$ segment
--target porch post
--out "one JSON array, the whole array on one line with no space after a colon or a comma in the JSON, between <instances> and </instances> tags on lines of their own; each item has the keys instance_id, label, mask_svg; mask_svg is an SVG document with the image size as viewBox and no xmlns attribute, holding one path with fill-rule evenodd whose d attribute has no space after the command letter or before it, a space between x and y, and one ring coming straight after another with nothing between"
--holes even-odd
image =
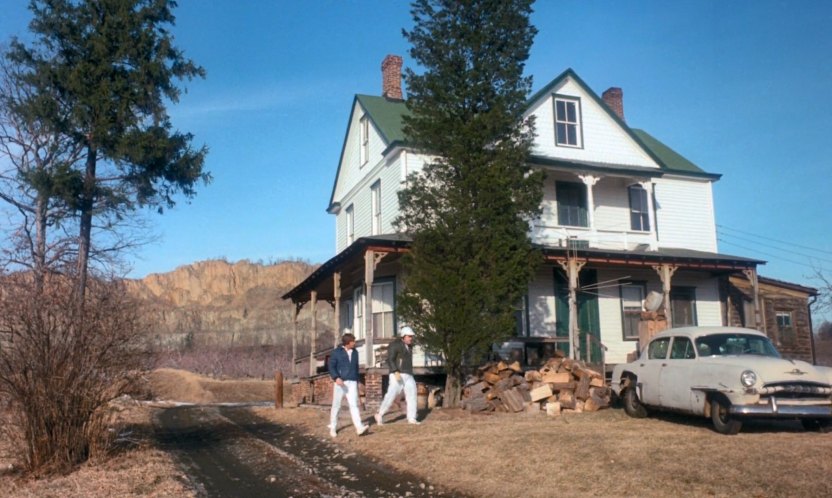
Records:
<instances>
[{"instance_id":1,"label":"porch post","mask_svg":"<svg viewBox=\"0 0 832 498\"><path fill-rule=\"evenodd\" d=\"M310 303L312 316L311 319L311 341L310 358L309 373L310 377L316 375L317 371L316 357L317 335L317 291L313 290L311 293L311 299Z\"/></svg>"},{"instance_id":2,"label":"porch post","mask_svg":"<svg viewBox=\"0 0 832 498\"><path fill-rule=\"evenodd\" d=\"M581 349L579 337L577 298L578 278L579 272L586 262L578 262L575 258L570 258L565 262L560 260L559 263L567 273L569 294L569 333L570 359L581 359Z\"/></svg>"},{"instance_id":3,"label":"porch post","mask_svg":"<svg viewBox=\"0 0 832 498\"><path fill-rule=\"evenodd\" d=\"M594 221L594 195L593 188L600 178L592 175L579 175L580 178L586 186L587 192L587 205L588 223L590 230L594 233L596 229Z\"/></svg>"},{"instance_id":4,"label":"porch post","mask_svg":"<svg viewBox=\"0 0 832 498\"><path fill-rule=\"evenodd\" d=\"M663 291L663 309L670 328L674 325L672 320L670 300L671 285L672 277L678 268L677 266L664 263L658 266L653 266L653 269L657 272L661 279Z\"/></svg>"},{"instance_id":5,"label":"porch post","mask_svg":"<svg viewBox=\"0 0 832 498\"><path fill-rule=\"evenodd\" d=\"M365 253L365 281L364 316L365 322L364 326L365 338L365 342L366 368L374 367L374 358L373 343L374 335L372 313L372 289L374 277L375 261L375 251L368 249Z\"/></svg>"},{"instance_id":6,"label":"porch post","mask_svg":"<svg viewBox=\"0 0 832 498\"><path fill-rule=\"evenodd\" d=\"M763 321L760 303L759 288L758 277L756 268L742 270L747 279L748 278L752 288L753 301L754 317L755 329L762 332L766 332Z\"/></svg>"},{"instance_id":7,"label":"porch post","mask_svg":"<svg viewBox=\"0 0 832 498\"><path fill-rule=\"evenodd\" d=\"M293 326L292 343L292 377L297 379L297 362L296 364L297 356L298 328L298 315L300 307L299 303L293 301L292 322Z\"/></svg>"},{"instance_id":8,"label":"porch post","mask_svg":"<svg viewBox=\"0 0 832 498\"><path fill-rule=\"evenodd\" d=\"M338 346L340 342L341 328L341 311L340 307L341 295L340 279L341 275L339 271L333 274L333 285L334 291L333 295L334 301L334 305L333 330L335 331L334 336L334 348Z\"/></svg>"}]
</instances>

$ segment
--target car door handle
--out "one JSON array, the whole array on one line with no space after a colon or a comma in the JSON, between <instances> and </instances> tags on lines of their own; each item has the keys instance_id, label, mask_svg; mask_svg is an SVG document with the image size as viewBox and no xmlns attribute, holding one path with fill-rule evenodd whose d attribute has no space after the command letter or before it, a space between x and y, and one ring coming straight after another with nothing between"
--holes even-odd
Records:
<instances>
[{"instance_id":1,"label":"car door handle","mask_svg":"<svg viewBox=\"0 0 832 498\"><path fill-rule=\"evenodd\" d=\"M641 362L640 367L644 367L645 365L646 364L642 363Z\"/></svg>"},{"instance_id":2,"label":"car door handle","mask_svg":"<svg viewBox=\"0 0 832 498\"><path fill-rule=\"evenodd\" d=\"M661 365L662 367L666 367L667 365L667 363L662 363Z\"/></svg>"}]
</instances>

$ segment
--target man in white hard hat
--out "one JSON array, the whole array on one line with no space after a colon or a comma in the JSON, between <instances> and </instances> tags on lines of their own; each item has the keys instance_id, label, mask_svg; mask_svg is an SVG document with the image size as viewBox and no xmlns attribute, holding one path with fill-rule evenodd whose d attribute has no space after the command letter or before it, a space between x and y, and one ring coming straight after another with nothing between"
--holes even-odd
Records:
<instances>
[{"instance_id":1,"label":"man in white hard hat","mask_svg":"<svg viewBox=\"0 0 832 498\"><path fill-rule=\"evenodd\" d=\"M388 348L387 362L389 370L389 376L388 389L378 412L374 417L378 425L383 425L383 417L403 388L405 395L407 419L408 423L419 425L420 423L417 419L417 387L413 376L412 355L412 345L415 334L409 326L404 326L400 331L399 337L394 340Z\"/></svg>"}]
</instances>

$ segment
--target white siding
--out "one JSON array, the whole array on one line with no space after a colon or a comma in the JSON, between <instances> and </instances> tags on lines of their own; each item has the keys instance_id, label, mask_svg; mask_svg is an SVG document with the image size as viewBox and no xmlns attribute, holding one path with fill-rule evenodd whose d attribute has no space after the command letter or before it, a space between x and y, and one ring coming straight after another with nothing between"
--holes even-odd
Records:
<instances>
[{"instance_id":1,"label":"white siding","mask_svg":"<svg viewBox=\"0 0 832 498\"><path fill-rule=\"evenodd\" d=\"M342 202L342 209L344 206L342 200L365 176L369 170L374 168L383 159L382 152L386 145L373 125L369 125L369 152L368 161L364 165L360 164L359 121L365 113L358 101L356 101L351 120L348 124L348 129L336 185L333 198L334 202Z\"/></svg>"},{"instance_id":2,"label":"white siding","mask_svg":"<svg viewBox=\"0 0 832 498\"><path fill-rule=\"evenodd\" d=\"M607 249L630 250L639 244L655 244L654 232L630 231L630 221L628 187L633 180L617 177L604 177L593 187L595 224L595 231L587 227L563 227L558 225L556 190L556 182L563 181L577 183L585 186L577 176L569 173L548 171L544 186L541 216L533 222L532 239L535 243L552 246L561 245L563 240L571 236L589 242L591 247Z\"/></svg>"},{"instance_id":3,"label":"white siding","mask_svg":"<svg viewBox=\"0 0 832 498\"><path fill-rule=\"evenodd\" d=\"M711 181L674 178L661 178L655 180L655 191L659 247L682 248L710 252L717 252L717 246L712 187Z\"/></svg>"},{"instance_id":4,"label":"white siding","mask_svg":"<svg viewBox=\"0 0 832 498\"><path fill-rule=\"evenodd\" d=\"M531 336L549 336L554 337L556 334L556 306L554 294L554 281L553 270L551 266L541 266L533 281L530 283L528 292L529 318L529 327Z\"/></svg>"},{"instance_id":5,"label":"white siding","mask_svg":"<svg viewBox=\"0 0 832 498\"><path fill-rule=\"evenodd\" d=\"M659 168L658 166L624 130L587 94L572 79L568 79L532 105L527 113L535 116L536 137L533 148L533 154L556 158L583 161ZM583 143L583 148L555 146L554 103L551 95L555 93L580 98L581 128Z\"/></svg>"}]
</instances>

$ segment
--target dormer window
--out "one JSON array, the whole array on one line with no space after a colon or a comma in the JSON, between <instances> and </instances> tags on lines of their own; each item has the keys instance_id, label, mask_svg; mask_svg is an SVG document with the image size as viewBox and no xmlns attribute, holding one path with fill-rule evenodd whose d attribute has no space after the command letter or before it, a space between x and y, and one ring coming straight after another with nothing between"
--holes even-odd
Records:
<instances>
[{"instance_id":1,"label":"dormer window","mask_svg":"<svg viewBox=\"0 0 832 498\"><path fill-rule=\"evenodd\" d=\"M359 153L360 157L360 165L363 166L368 162L369 156L369 120L366 114L361 117L359 125L359 135L360 149Z\"/></svg>"},{"instance_id":2,"label":"dormer window","mask_svg":"<svg viewBox=\"0 0 832 498\"><path fill-rule=\"evenodd\" d=\"M579 100L559 97L555 97L555 133L556 145L568 147L582 147L582 138L580 118L580 109Z\"/></svg>"}]
</instances>

